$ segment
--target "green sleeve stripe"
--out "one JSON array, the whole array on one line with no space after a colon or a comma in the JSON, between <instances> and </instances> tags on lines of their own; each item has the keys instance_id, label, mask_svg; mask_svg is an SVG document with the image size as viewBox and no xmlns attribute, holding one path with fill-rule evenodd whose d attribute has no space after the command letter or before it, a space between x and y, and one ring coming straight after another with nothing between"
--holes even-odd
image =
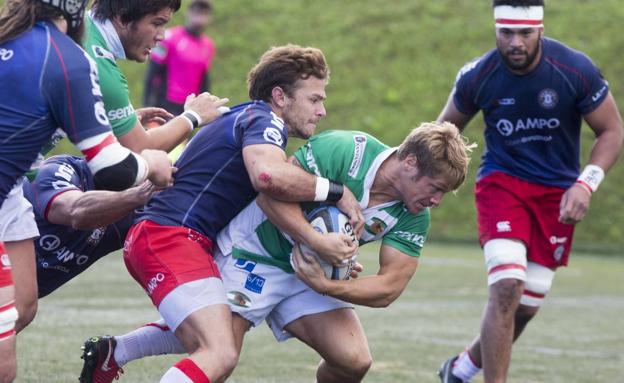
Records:
<instances>
[{"instance_id":1,"label":"green sleeve stripe","mask_svg":"<svg viewBox=\"0 0 624 383\"><path fill-rule=\"evenodd\" d=\"M236 259L244 259L253 261L259 263L277 267L288 273L294 273L293 269L289 262L281 261L277 259L270 257L260 255L238 248L234 247L232 250L232 256Z\"/></svg>"}]
</instances>

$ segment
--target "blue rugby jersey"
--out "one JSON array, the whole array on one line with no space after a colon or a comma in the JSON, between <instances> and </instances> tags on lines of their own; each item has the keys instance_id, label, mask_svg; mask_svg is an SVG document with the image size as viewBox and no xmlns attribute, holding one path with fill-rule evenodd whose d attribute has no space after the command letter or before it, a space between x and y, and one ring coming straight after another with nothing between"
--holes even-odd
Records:
<instances>
[{"instance_id":1,"label":"blue rugby jersey","mask_svg":"<svg viewBox=\"0 0 624 383\"><path fill-rule=\"evenodd\" d=\"M38 22L33 28L16 38L0 45L0 205L17 180L31 167L43 145L47 143L57 127L61 127L67 134L71 141L76 143L111 130L104 109L95 64L87 56L83 49L67 36L61 32L50 22Z\"/></svg>"},{"instance_id":2,"label":"blue rugby jersey","mask_svg":"<svg viewBox=\"0 0 624 383\"><path fill-rule=\"evenodd\" d=\"M485 125L486 149L483 154L478 177L483 177L495 171L501 171L524 180L550 186L567 188L573 184L578 176L580 165L580 130L583 116L595 110L608 95L608 85L598 69L586 55L570 48L553 39L543 38L542 58L536 68L526 75L515 75L507 69L498 50L494 49L463 67L457 75L453 98L455 105L460 112L471 115L483 110Z\"/></svg>"},{"instance_id":3,"label":"blue rugby jersey","mask_svg":"<svg viewBox=\"0 0 624 383\"><path fill-rule=\"evenodd\" d=\"M242 150L245 146L259 144L269 144L277 146L284 150L288 136L287 127L281 119L275 115L267 104L261 101L254 101L233 107L230 112L202 128L189 143L175 165L178 169L173 186L155 195L138 215L137 221L150 220L165 226L183 226L194 230L215 241L217 233L227 225L239 212L253 200L257 194L252 185L243 160Z\"/></svg>"},{"instance_id":4,"label":"blue rugby jersey","mask_svg":"<svg viewBox=\"0 0 624 383\"><path fill-rule=\"evenodd\" d=\"M94 189L93 177L85 159L66 155L52 157L43 162L34 181L24 183L24 194L33 206L40 237L35 242L39 297L46 296L91 266L94 262L112 252L121 249L127 232L133 221L132 214L113 224L93 230L76 230L69 226L54 224L47 220L47 214L50 203L59 195L70 190L90 191Z\"/></svg>"}]
</instances>

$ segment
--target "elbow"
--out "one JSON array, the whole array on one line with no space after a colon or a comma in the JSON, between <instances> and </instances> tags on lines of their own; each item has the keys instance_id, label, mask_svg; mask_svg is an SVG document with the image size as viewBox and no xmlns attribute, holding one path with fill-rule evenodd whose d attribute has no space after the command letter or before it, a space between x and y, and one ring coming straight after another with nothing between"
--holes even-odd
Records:
<instances>
[{"instance_id":1,"label":"elbow","mask_svg":"<svg viewBox=\"0 0 624 383\"><path fill-rule=\"evenodd\" d=\"M76 230L89 230L94 229L98 226L94 226L92 217L88 217L85 213L83 208L72 208L70 215L70 223L72 228Z\"/></svg>"},{"instance_id":2,"label":"elbow","mask_svg":"<svg viewBox=\"0 0 624 383\"><path fill-rule=\"evenodd\" d=\"M384 294L374 301L372 303L369 307L380 308L386 308L390 306L399 296L401 292L399 290L398 292L393 290L394 291L389 291L382 293Z\"/></svg>"},{"instance_id":3,"label":"elbow","mask_svg":"<svg viewBox=\"0 0 624 383\"><path fill-rule=\"evenodd\" d=\"M280 182L276 177L275 173L267 169L261 169L257 174L253 176L251 180L254 188L257 192L266 194L273 197L278 196L285 194L286 190L284 186L284 182Z\"/></svg>"}]
</instances>

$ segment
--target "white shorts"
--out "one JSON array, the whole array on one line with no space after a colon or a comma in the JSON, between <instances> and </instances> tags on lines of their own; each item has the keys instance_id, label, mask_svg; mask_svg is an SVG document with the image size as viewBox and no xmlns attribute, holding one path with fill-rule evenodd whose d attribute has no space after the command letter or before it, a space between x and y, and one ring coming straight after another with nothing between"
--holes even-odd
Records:
<instances>
[{"instance_id":1,"label":"white shorts","mask_svg":"<svg viewBox=\"0 0 624 383\"><path fill-rule=\"evenodd\" d=\"M219 268L232 312L239 314L257 327L265 319L276 339L281 342L293 336L283 328L288 324L304 316L345 308L353 308L352 304L316 292L299 279L295 274L288 273L277 267L242 259L236 259L231 256L225 256L219 251L215 251L215 262Z\"/></svg>"},{"instance_id":2,"label":"white shorts","mask_svg":"<svg viewBox=\"0 0 624 383\"><path fill-rule=\"evenodd\" d=\"M35 219L32 206L28 200L24 197L22 188L23 180L20 180L9 193L7 197L0 208L0 241L6 242L23 240L38 237L39 233Z\"/></svg>"}]
</instances>

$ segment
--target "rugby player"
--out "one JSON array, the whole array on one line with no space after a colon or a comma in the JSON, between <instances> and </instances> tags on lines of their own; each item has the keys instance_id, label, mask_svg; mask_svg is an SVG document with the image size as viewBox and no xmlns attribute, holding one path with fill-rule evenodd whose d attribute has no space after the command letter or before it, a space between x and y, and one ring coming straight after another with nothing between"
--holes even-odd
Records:
<instances>
[{"instance_id":1,"label":"rugby player","mask_svg":"<svg viewBox=\"0 0 624 383\"><path fill-rule=\"evenodd\" d=\"M7 0L0 10L0 88L3 93L0 101L0 238L12 241L18 247L22 245L22 239L38 235L31 207L23 198L20 180L36 158L38 152L57 128L61 127L86 157L89 169L94 175L94 182L104 187L113 189L126 188L144 181L146 177L156 184L165 186L171 182L172 167L164 152L143 151L140 156L121 146L112 134L108 118L104 112L100 86L95 65L75 42L80 40L85 1L63 2L40 0ZM15 375L15 330L18 313L28 318L29 314L22 304L32 295L36 295L36 285L34 259L19 257L9 248L8 257L0 244L0 252L2 263L0 282L0 381L12 381Z\"/></svg>"},{"instance_id":2,"label":"rugby player","mask_svg":"<svg viewBox=\"0 0 624 383\"><path fill-rule=\"evenodd\" d=\"M230 375L238 358L233 336L231 315L218 269L212 255L217 233L260 192L285 200L335 202L348 214L356 228L363 228L363 218L357 201L351 192L338 182L310 174L287 162L284 150L288 136L307 138L313 134L319 120L325 116L325 87L329 78L329 70L322 52L317 49L289 45L269 49L248 75L250 102L233 107L231 111L204 128L192 139L176 164L177 169L175 185L155 195L135 220L135 224L128 233L124 247L124 259L131 274L145 290L158 310L190 355L179 362L165 373L160 382L197 381L221 381ZM112 356L115 343L113 338L92 338L86 342L83 356L85 363L80 380L84 382L112 381L120 370ZM336 264L357 252L357 247L345 234L323 235L313 232L303 241L317 251L330 254L332 261Z\"/></svg>"},{"instance_id":3,"label":"rugby player","mask_svg":"<svg viewBox=\"0 0 624 383\"><path fill-rule=\"evenodd\" d=\"M233 326L237 349L241 349L245 332L266 320L277 340L282 341L294 336L315 349L323 359L316 373L317 382L360 382L373 362L365 334L352 305L357 304L373 307L386 307L399 297L416 270L419 257L428 233L430 218L429 208L440 204L445 193L458 188L465 179L468 163L468 153L472 148L451 123L426 123L412 132L398 148L390 148L366 133L354 131L328 131L314 137L291 158L292 163L317 176L332 175L353 190L363 209L365 228L359 241L361 245L381 239L380 268L376 274L346 281L328 280L317 262L299 252L295 243L314 230L306 221L298 204L282 202L262 194L239 214L217 237L218 251L216 261L221 273L233 315ZM125 348L114 353L118 365L148 355L184 352L184 348L176 340L161 320L114 339ZM292 268L290 260L293 249L297 273ZM303 208L308 211L319 205L306 203ZM269 218L293 236L285 235Z\"/></svg>"},{"instance_id":4,"label":"rugby player","mask_svg":"<svg viewBox=\"0 0 624 383\"><path fill-rule=\"evenodd\" d=\"M480 334L465 351L445 361L439 372L442 382L467 382L483 368L485 382L504 382L507 377L512 345L535 315L550 289L557 268L567 265L575 224L582 220L605 174L616 160L621 150L623 138L622 120L607 83L596 66L586 55L544 35L544 0L493 0L497 47L465 65L458 73L454 88L438 120L452 122L462 130L479 110L484 112L486 149L478 175L475 192L478 217L479 240L484 252L488 278L489 297L481 325ZM580 132L582 120L586 121L596 136L586 167L580 172Z\"/></svg>"}]
</instances>

